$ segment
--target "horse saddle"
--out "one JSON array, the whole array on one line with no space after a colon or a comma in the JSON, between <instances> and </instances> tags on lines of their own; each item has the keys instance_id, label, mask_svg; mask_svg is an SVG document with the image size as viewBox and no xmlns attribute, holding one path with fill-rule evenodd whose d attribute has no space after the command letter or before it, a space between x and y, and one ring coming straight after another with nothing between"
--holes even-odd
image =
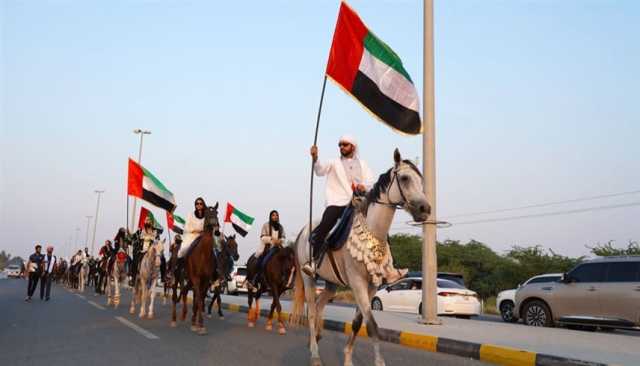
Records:
<instances>
[{"instance_id":1,"label":"horse saddle","mask_svg":"<svg viewBox=\"0 0 640 366\"><path fill-rule=\"evenodd\" d=\"M355 208L352 204L346 207L341 216L332 229L327 237L327 238L320 249L314 252L314 256L318 259L325 253L328 251L336 251L341 249L344 245L349 237L353 221L355 210Z\"/></svg>"}]
</instances>

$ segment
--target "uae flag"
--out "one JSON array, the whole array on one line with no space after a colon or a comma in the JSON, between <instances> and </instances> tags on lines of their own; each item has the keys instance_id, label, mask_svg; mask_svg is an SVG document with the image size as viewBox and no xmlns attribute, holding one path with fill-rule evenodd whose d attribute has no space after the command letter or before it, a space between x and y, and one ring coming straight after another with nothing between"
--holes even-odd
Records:
<instances>
[{"instance_id":1,"label":"uae flag","mask_svg":"<svg viewBox=\"0 0 640 366\"><path fill-rule=\"evenodd\" d=\"M168 211L166 212L167 218L168 228L178 234L182 234L184 233L184 229L185 221L183 218Z\"/></svg>"},{"instance_id":2,"label":"uae flag","mask_svg":"<svg viewBox=\"0 0 640 366\"><path fill-rule=\"evenodd\" d=\"M152 212L144 207L141 207L141 211L140 211L138 228L142 230L144 229L144 225L147 218L151 218L153 224L152 224L155 229L162 229L162 227L159 223L155 218Z\"/></svg>"},{"instance_id":3,"label":"uae flag","mask_svg":"<svg viewBox=\"0 0 640 366\"><path fill-rule=\"evenodd\" d=\"M369 111L376 117L393 129L402 133L414 135L422 132L422 125L419 113L419 100L416 89L400 58L391 48L372 33L353 10L342 1L337 21L327 66L326 75L356 99Z\"/></svg>"},{"instance_id":4,"label":"uae flag","mask_svg":"<svg viewBox=\"0 0 640 366\"><path fill-rule=\"evenodd\" d=\"M175 211L176 205L174 195L149 171L129 158L128 167L128 195L140 198L158 207L171 212Z\"/></svg>"},{"instance_id":5,"label":"uae flag","mask_svg":"<svg viewBox=\"0 0 640 366\"><path fill-rule=\"evenodd\" d=\"M243 237L247 235L248 231L254 222L254 218L247 215L239 210L229 203L227 203L227 207L224 222L227 223L231 223L231 224L235 231Z\"/></svg>"}]
</instances>

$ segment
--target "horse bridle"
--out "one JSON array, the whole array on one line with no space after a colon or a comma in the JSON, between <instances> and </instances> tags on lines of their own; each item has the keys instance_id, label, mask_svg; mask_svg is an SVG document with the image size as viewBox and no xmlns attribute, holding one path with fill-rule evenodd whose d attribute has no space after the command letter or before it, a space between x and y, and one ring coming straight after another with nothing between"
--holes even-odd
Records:
<instances>
[{"instance_id":1,"label":"horse bridle","mask_svg":"<svg viewBox=\"0 0 640 366\"><path fill-rule=\"evenodd\" d=\"M399 180L399 172L403 169L410 169L410 168L398 166L393 169L392 174L393 174L385 193L389 202L382 202L378 200L373 201L373 202L384 206L391 207L398 209L404 209L408 211L413 206L406 198ZM393 186L394 181L398 187L402 202L394 202L396 203L390 201L390 191L392 186Z\"/></svg>"}]
</instances>

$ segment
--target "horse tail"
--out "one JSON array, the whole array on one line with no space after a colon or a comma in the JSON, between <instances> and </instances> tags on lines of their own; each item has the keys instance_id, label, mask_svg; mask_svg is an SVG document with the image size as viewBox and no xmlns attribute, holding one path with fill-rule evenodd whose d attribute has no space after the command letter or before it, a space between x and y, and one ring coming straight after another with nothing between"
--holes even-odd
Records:
<instances>
[{"instance_id":1,"label":"horse tail","mask_svg":"<svg viewBox=\"0 0 640 366\"><path fill-rule=\"evenodd\" d=\"M289 318L289 322L292 326L296 326L305 325L304 307L305 303L305 291L304 280L303 282L301 267L297 254L296 253L294 262L295 266L295 277L294 290L292 311ZM298 235L298 240L296 240L296 249L299 242L299 239L303 231Z\"/></svg>"}]
</instances>

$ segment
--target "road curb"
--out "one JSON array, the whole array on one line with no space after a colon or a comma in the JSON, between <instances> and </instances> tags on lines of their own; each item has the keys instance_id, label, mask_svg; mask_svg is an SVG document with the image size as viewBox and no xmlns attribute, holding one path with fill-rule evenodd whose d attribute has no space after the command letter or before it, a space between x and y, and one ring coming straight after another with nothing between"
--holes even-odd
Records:
<instances>
[{"instance_id":1,"label":"road curb","mask_svg":"<svg viewBox=\"0 0 640 366\"><path fill-rule=\"evenodd\" d=\"M444 353L478 360L498 365L512 366L607 366L607 364L555 356L509 347L490 344L483 344L427 335L382 328L378 328L381 340L388 342L426 351ZM333 320L325 319L323 323L323 329L341 332L348 335L352 333L351 323ZM235 304L222 303L223 309L234 312L248 313L248 306ZM357 335L367 337L366 327L361 327ZM262 308L259 315L263 317L268 316L268 310ZM285 319L289 319L289 313L281 312Z\"/></svg>"}]
</instances>

